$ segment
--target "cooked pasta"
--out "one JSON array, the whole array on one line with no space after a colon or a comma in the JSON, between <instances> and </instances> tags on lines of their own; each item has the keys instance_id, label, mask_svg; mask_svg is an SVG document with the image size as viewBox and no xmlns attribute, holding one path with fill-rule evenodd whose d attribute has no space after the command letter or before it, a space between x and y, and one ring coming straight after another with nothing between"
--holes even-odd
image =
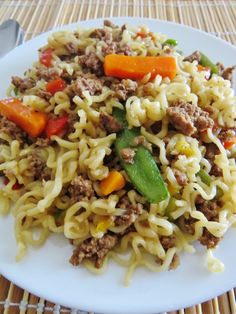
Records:
<instances>
[{"instance_id":1,"label":"cooked pasta","mask_svg":"<svg viewBox=\"0 0 236 314\"><path fill-rule=\"evenodd\" d=\"M222 64L214 65L199 50L185 58L174 41L161 34L150 32L147 27L133 28L126 25L119 27L105 20L103 28L54 32L48 39L48 43L39 50L39 58L22 78L14 76L7 92L9 98L0 101L0 169L4 185L0 192L0 213L5 215L11 210L14 217L17 246L16 259L22 259L30 246L41 246L52 233L62 233L74 249L70 261L74 265L84 264L90 271L97 273L104 271L110 258L127 269L125 280L127 285L136 267L142 266L156 272L177 268L182 250L193 254L195 240L206 247L207 266L211 272L223 271L224 265L213 256L213 250L227 231L236 222L236 98L230 82L233 68L224 69ZM127 61L127 67L121 67Z\"/></svg>"}]
</instances>

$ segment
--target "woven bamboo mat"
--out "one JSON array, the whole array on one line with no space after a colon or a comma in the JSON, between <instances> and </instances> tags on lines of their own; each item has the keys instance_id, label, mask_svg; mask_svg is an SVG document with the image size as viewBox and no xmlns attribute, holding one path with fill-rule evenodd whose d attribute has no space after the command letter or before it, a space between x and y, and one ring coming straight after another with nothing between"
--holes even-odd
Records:
<instances>
[{"instance_id":1,"label":"woven bamboo mat","mask_svg":"<svg viewBox=\"0 0 236 314\"><path fill-rule=\"evenodd\" d=\"M10 18L18 20L25 32L25 40L29 40L35 36L56 26L99 17L134 16L155 18L160 19L174 21L201 29L220 37L236 45L236 0L214 1L166 0L72 0L0 0L0 23ZM72 310L59 305L56 305L31 294L16 286L8 281L0 275L0 313L7 314L36 314L43 313L48 314L73 313L71 314L85 313L78 310ZM182 309L167 314L236 314L236 304L235 300L236 288L205 303L196 305L186 309Z\"/></svg>"}]
</instances>

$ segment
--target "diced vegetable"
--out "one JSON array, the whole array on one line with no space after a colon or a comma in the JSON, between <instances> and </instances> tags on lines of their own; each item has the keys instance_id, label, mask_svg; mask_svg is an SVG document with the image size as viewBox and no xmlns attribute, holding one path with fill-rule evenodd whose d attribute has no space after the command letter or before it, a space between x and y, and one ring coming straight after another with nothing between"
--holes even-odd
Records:
<instances>
[{"instance_id":1,"label":"diced vegetable","mask_svg":"<svg viewBox=\"0 0 236 314\"><path fill-rule=\"evenodd\" d=\"M168 196L168 191L166 186L153 157L149 150L143 146L138 146L135 150L134 163L130 164L126 163L122 156L121 151L125 148L131 148L135 137L139 136L141 131L137 128L129 129L126 126L117 136L116 140L115 145L116 152L119 157L121 163L126 172L133 184L139 192L141 194L145 197L152 203L158 203L167 198ZM124 118L125 114L123 110L115 108L113 111L113 116L125 127Z\"/></svg>"},{"instance_id":2,"label":"diced vegetable","mask_svg":"<svg viewBox=\"0 0 236 314\"><path fill-rule=\"evenodd\" d=\"M165 46L166 45L173 46L177 46L178 44L177 40L173 39L168 39L161 45Z\"/></svg>"},{"instance_id":3,"label":"diced vegetable","mask_svg":"<svg viewBox=\"0 0 236 314\"><path fill-rule=\"evenodd\" d=\"M46 66L46 67L50 67L52 64L52 50L53 49L49 48L43 51L42 52L40 56L40 63Z\"/></svg>"},{"instance_id":4,"label":"diced vegetable","mask_svg":"<svg viewBox=\"0 0 236 314\"><path fill-rule=\"evenodd\" d=\"M18 181L17 181L13 184L12 188L13 190L17 190L21 188L23 185L18 183ZM11 181L6 177L5 177L3 181L3 184L6 185Z\"/></svg>"},{"instance_id":5,"label":"diced vegetable","mask_svg":"<svg viewBox=\"0 0 236 314\"><path fill-rule=\"evenodd\" d=\"M164 77L168 77L172 80L176 75L177 70L176 61L174 57L160 56L128 56L122 55L110 54L105 57L104 66L105 74L108 76L113 76L121 78L142 79L146 74L151 73L152 80L158 74Z\"/></svg>"},{"instance_id":6,"label":"diced vegetable","mask_svg":"<svg viewBox=\"0 0 236 314\"><path fill-rule=\"evenodd\" d=\"M223 144L226 150L227 149L231 149L236 143L236 137L235 137L230 140L224 142Z\"/></svg>"},{"instance_id":7,"label":"diced vegetable","mask_svg":"<svg viewBox=\"0 0 236 314\"><path fill-rule=\"evenodd\" d=\"M204 183L209 186L213 181L213 179L205 170L201 169L200 170L197 174L199 176L203 183ZM223 196L223 192L221 188L217 186L216 195L216 199L218 199Z\"/></svg>"},{"instance_id":8,"label":"diced vegetable","mask_svg":"<svg viewBox=\"0 0 236 314\"><path fill-rule=\"evenodd\" d=\"M186 157L190 157L194 155L194 151L188 142L184 140L181 140L176 143L175 147L179 153L188 156Z\"/></svg>"},{"instance_id":9,"label":"diced vegetable","mask_svg":"<svg viewBox=\"0 0 236 314\"><path fill-rule=\"evenodd\" d=\"M197 67L199 72L204 71L206 72L205 77L206 80L210 80L209 79L211 75L211 69L208 67L203 67L203 66L199 64Z\"/></svg>"},{"instance_id":10,"label":"diced vegetable","mask_svg":"<svg viewBox=\"0 0 236 314\"><path fill-rule=\"evenodd\" d=\"M46 126L47 121L47 117L44 113L38 112L33 111L22 103L19 99L15 98L6 98L8 99L0 100L0 114L1 114L6 117L11 121L15 123L31 136L36 137L41 134L44 130Z\"/></svg>"},{"instance_id":11,"label":"diced vegetable","mask_svg":"<svg viewBox=\"0 0 236 314\"><path fill-rule=\"evenodd\" d=\"M67 128L68 124L68 116L63 116L63 117L52 119L49 120L46 127L46 134L48 138L49 138L54 135L63 136Z\"/></svg>"},{"instance_id":12,"label":"diced vegetable","mask_svg":"<svg viewBox=\"0 0 236 314\"><path fill-rule=\"evenodd\" d=\"M201 56L200 63L199 61L200 65L203 65L201 66L206 67L210 68L212 73L214 74L218 74L218 67L205 55L201 52L200 51Z\"/></svg>"},{"instance_id":13,"label":"diced vegetable","mask_svg":"<svg viewBox=\"0 0 236 314\"><path fill-rule=\"evenodd\" d=\"M126 183L124 178L120 172L114 170L114 171L109 172L108 176L100 182L100 189L102 194L104 195L108 195L115 191L121 190L125 185L125 183Z\"/></svg>"},{"instance_id":14,"label":"diced vegetable","mask_svg":"<svg viewBox=\"0 0 236 314\"><path fill-rule=\"evenodd\" d=\"M109 217L102 217L102 218L98 223L96 227L96 232L106 232L109 227L114 226L114 222L112 218L108 216Z\"/></svg>"},{"instance_id":15,"label":"diced vegetable","mask_svg":"<svg viewBox=\"0 0 236 314\"><path fill-rule=\"evenodd\" d=\"M51 93L53 96L56 92L61 91L66 87L66 82L62 79L59 77L55 79L50 81L46 84L46 88L47 92Z\"/></svg>"},{"instance_id":16,"label":"diced vegetable","mask_svg":"<svg viewBox=\"0 0 236 314\"><path fill-rule=\"evenodd\" d=\"M211 176L204 170L203 169L199 169L201 170L197 173L200 178L204 184L205 183L206 185L210 185L213 180Z\"/></svg>"}]
</instances>

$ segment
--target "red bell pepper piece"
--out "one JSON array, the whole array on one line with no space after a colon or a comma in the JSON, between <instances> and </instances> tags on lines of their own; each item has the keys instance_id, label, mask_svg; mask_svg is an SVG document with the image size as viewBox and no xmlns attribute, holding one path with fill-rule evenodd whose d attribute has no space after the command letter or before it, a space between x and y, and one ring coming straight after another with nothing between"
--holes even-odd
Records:
<instances>
[{"instance_id":1,"label":"red bell pepper piece","mask_svg":"<svg viewBox=\"0 0 236 314\"><path fill-rule=\"evenodd\" d=\"M48 138L49 138L54 135L57 135L62 137L65 133L68 125L68 120L69 120L68 116L63 116L63 117L52 119L49 120L46 127L46 134Z\"/></svg>"},{"instance_id":2,"label":"red bell pepper piece","mask_svg":"<svg viewBox=\"0 0 236 314\"><path fill-rule=\"evenodd\" d=\"M53 96L56 92L61 91L66 87L66 82L62 79L59 77L55 79L50 81L46 84L46 88L47 92L51 93Z\"/></svg>"},{"instance_id":3,"label":"red bell pepper piece","mask_svg":"<svg viewBox=\"0 0 236 314\"><path fill-rule=\"evenodd\" d=\"M235 137L230 140L224 142L223 144L225 149L231 149L232 148L235 143L236 145L236 137Z\"/></svg>"},{"instance_id":4,"label":"red bell pepper piece","mask_svg":"<svg viewBox=\"0 0 236 314\"><path fill-rule=\"evenodd\" d=\"M18 183L17 180L14 185L12 187L13 190L17 190L21 188L23 185ZM3 184L6 185L9 183L9 180L6 176L3 181Z\"/></svg>"},{"instance_id":5,"label":"red bell pepper piece","mask_svg":"<svg viewBox=\"0 0 236 314\"><path fill-rule=\"evenodd\" d=\"M49 48L43 51L42 52L40 56L40 63L46 66L46 67L50 67L52 62L52 50L53 49Z\"/></svg>"}]
</instances>

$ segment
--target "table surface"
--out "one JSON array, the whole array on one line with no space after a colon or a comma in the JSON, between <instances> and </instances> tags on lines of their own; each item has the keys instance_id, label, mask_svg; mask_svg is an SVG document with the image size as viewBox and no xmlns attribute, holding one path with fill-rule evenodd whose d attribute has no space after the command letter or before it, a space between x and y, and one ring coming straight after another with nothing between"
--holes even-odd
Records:
<instances>
[{"instance_id":1,"label":"table surface","mask_svg":"<svg viewBox=\"0 0 236 314\"><path fill-rule=\"evenodd\" d=\"M13 19L18 20L25 32L25 40L28 40L41 33L57 26L94 18L124 16L147 17L172 21L192 26L208 32L215 35L236 45L236 0L210 0L206 1L200 0L199 1L189 0L100 0L0 0L0 23L8 19ZM79 310L69 309L42 299L16 286L12 283L8 281L0 275L0 313L7 314L35 314L43 313L48 314L73 313L71 314L86 313ZM236 304L235 299L236 289L232 289L224 294L202 304L195 305L186 309L181 309L167 313L169 314L236 314Z\"/></svg>"}]
</instances>

